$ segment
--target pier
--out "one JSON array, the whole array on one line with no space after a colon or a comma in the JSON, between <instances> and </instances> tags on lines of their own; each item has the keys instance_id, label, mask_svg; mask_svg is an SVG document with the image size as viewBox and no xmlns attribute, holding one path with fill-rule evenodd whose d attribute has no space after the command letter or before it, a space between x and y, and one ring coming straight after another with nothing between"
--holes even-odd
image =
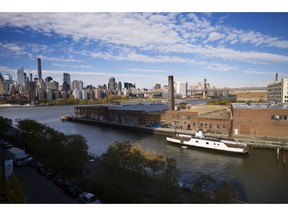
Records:
<instances>
[{"instance_id":1,"label":"pier","mask_svg":"<svg viewBox=\"0 0 288 216\"><path fill-rule=\"evenodd\" d=\"M65 116L65 120L68 121L86 124L103 126L105 127L116 128L134 131L165 136L173 136L177 133L179 133L192 135L196 134L194 130L187 130L171 128L152 127L148 127L144 125L122 123L104 120L100 121L101 120L90 119L81 117L71 116ZM263 148L278 149L276 148L284 149L288 149L288 145L283 146L283 140L266 139L246 137L244 138L235 138L235 141L246 143L249 147L256 148ZM207 136L216 137L222 139L228 139L227 135L212 134L206 133Z\"/></svg>"}]
</instances>

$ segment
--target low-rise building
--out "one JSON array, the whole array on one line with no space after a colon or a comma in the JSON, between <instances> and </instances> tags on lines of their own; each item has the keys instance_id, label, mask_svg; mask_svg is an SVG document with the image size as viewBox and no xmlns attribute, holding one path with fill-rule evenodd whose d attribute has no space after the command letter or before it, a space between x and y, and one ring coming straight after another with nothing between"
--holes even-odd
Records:
<instances>
[{"instance_id":1,"label":"low-rise building","mask_svg":"<svg viewBox=\"0 0 288 216\"><path fill-rule=\"evenodd\" d=\"M252 104L236 103L232 104L233 124L232 129L234 137L257 137L262 138L266 137L273 138L288 138L288 104Z\"/></svg>"}]
</instances>

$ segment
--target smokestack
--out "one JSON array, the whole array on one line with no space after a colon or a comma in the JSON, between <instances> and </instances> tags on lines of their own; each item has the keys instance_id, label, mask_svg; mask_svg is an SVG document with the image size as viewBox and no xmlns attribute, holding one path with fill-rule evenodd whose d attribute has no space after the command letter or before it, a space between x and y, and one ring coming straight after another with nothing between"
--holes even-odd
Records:
<instances>
[{"instance_id":1,"label":"smokestack","mask_svg":"<svg viewBox=\"0 0 288 216\"><path fill-rule=\"evenodd\" d=\"M38 73L38 81L41 82L42 80L42 73L41 62L41 58L37 58Z\"/></svg>"},{"instance_id":2,"label":"smokestack","mask_svg":"<svg viewBox=\"0 0 288 216\"><path fill-rule=\"evenodd\" d=\"M173 76L168 76L168 109L170 110L174 110L174 85Z\"/></svg>"}]
</instances>

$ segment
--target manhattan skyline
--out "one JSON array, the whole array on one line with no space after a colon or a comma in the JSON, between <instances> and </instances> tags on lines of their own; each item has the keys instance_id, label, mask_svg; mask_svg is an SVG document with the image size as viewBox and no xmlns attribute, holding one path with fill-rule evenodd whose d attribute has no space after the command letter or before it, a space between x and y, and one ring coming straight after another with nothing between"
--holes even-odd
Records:
<instances>
[{"instance_id":1,"label":"manhattan skyline","mask_svg":"<svg viewBox=\"0 0 288 216\"><path fill-rule=\"evenodd\" d=\"M280 79L288 77L288 13L249 13L245 12L237 13L136 13L132 12L124 13L86 13L5 13L1 12L0 17L0 74L11 74L15 79L15 70L23 66L26 72L32 72L34 78L37 74L37 58L42 58L42 78L52 76L55 81L62 83L63 73L69 73L72 80L82 80L86 86L91 84L95 86L106 84L110 77L115 77L117 81L136 83L137 88L153 88L156 83L166 85L168 76L173 74L175 81L187 82L191 85L195 85L206 77L208 82L218 87L267 86L278 72Z\"/></svg>"}]
</instances>

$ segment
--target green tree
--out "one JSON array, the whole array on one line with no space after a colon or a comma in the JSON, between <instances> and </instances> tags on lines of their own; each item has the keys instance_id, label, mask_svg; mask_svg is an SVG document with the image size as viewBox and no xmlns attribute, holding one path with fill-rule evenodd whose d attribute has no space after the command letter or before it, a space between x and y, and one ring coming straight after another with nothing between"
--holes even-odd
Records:
<instances>
[{"instance_id":1,"label":"green tree","mask_svg":"<svg viewBox=\"0 0 288 216\"><path fill-rule=\"evenodd\" d=\"M210 175L206 174L200 173L199 177L195 180L194 180L192 189L190 194L192 199L192 202L201 203L233 203L234 198L235 199L240 199L239 195L238 193L230 183L225 180L217 181Z\"/></svg>"},{"instance_id":2,"label":"green tree","mask_svg":"<svg viewBox=\"0 0 288 216\"><path fill-rule=\"evenodd\" d=\"M3 190L3 183L2 178L3 180L2 166L0 169L0 179L1 177L0 186L0 203L15 203L13 204L20 203L24 203L25 201L25 197L23 191L23 186L21 182L19 181L15 175L12 175L9 179L5 180L5 193Z\"/></svg>"},{"instance_id":3,"label":"green tree","mask_svg":"<svg viewBox=\"0 0 288 216\"><path fill-rule=\"evenodd\" d=\"M5 118L1 116L0 117L0 133L2 133L2 132L7 130L7 129L12 127L12 120L7 118Z\"/></svg>"}]
</instances>

